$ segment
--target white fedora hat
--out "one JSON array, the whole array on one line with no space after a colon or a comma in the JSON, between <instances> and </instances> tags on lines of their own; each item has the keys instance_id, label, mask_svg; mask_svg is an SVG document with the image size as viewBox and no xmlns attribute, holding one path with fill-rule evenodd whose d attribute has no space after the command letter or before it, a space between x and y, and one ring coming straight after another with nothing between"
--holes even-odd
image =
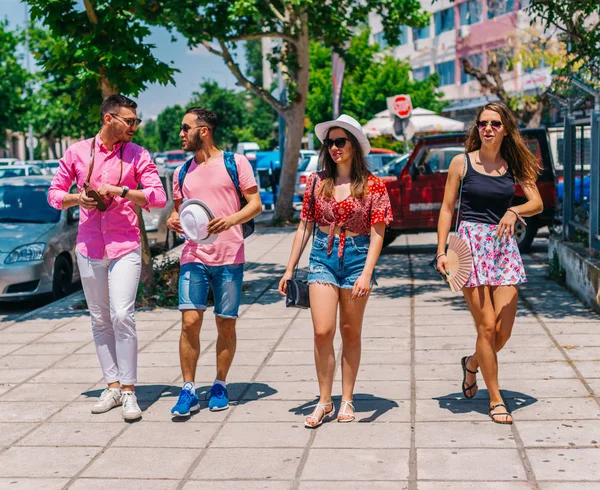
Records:
<instances>
[{"instance_id":1,"label":"white fedora hat","mask_svg":"<svg viewBox=\"0 0 600 490\"><path fill-rule=\"evenodd\" d=\"M315 126L315 133L320 141L323 142L331 128L339 127L352 134L357 140L362 150L364 156L371 152L371 147L368 139L365 134L361 125L353 118L343 113L338 119L320 123Z\"/></svg>"},{"instance_id":2,"label":"white fedora hat","mask_svg":"<svg viewBox=\"0 0 600 490\"><path fill-rule=\"evenodd\" d=\"M218 235L214 234L209 234L207 230L209 222L214 219L214 215L208 206L200 200L194 199L187 199L181 206L179 210L179 215L181 227L189 239L195 243L204 245L213 243L217 239Z\"/></svg>"}]
</instances>

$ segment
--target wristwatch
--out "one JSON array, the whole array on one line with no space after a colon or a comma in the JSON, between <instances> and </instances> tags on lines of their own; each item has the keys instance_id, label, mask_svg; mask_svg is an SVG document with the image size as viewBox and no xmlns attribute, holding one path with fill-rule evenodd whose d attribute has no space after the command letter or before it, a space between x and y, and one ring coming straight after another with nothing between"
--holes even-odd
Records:
<instances>
[{"instance_id":1,"label":"wristwatch","mask_svg":"<svg viewBox=\"0 0 600 490\"><path fill-rule=\"evenodd\" d=\"M126 196L130 189L126 186L122 186L122 190L121 197L124 198Z\"/></svg>"}]
</instances>

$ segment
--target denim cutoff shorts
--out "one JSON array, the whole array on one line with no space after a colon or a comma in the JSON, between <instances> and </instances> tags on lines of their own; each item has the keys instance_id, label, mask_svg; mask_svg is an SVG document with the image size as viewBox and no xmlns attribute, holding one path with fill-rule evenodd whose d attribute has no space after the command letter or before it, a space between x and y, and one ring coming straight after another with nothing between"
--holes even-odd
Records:
<instances>
[{"instance_id":1,"label":"denim cutoff shorts","mask_svg":"<svg viewBox=\"0 0 600 490\"><path fill-rule=\"evenodd\" d=\"M327 253L329 237L320 230L317 230L309 259L308 278L308 283L331 284L343 289L352 289L356 281L362 273L366 262L370 241L370 235L361 235L346 238L344 251L342 259L338 257L339 238L335 236L331 255Z\"/></svg>"},{"instance_id":2,"label":"denim cutoff shorts","mask_svg":"<svg viewBox=\"0 0 600 490\"><path fill-rule=\"evenodd\" d=\"M179 310L189 310L193 309L206 310L209 288L212 284L214 296L214 314L224 318L237 318L241 299L244 265L240 264L217 266L210 266L200 263L188 263L181 266L179 281Z\"/></svg>"}]
</instances>

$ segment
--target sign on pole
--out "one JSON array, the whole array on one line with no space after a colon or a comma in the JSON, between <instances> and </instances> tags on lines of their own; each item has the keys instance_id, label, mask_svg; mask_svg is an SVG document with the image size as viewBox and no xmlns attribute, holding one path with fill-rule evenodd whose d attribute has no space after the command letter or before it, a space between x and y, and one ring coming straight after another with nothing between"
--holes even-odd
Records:
<instances>
[{"instance_id":1,"label":"sign on pole","mask_svg":"<svg viewBox=\"0 0 600 490\"><path fill-rule=\"evenodd\" d=\"M390 114L394 115L402 119L406 119L410 117L413 108L411 100L410 95L401 94L391 97L386 98L387 103Z\"/></svg>"}]
</instances>

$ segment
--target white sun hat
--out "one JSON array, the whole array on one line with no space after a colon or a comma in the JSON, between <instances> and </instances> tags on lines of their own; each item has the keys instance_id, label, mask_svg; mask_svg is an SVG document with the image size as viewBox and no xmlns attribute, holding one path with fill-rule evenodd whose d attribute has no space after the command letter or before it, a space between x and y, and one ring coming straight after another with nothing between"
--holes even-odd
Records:
<instances>
[{"instance_id":1,"label":"white sun hat","mask_svg":"<svg viewBox=\"0 0 600 490\"><path fill-rule=\"evenodd\" d=\"M187 199L181 206L179 210L179 216L181 227L189 239L195 243L204 245L213 243L217 238L218 234L209 234L207 230L209 222L214 219L214 215L208 206L202 201L195 199Z\"/></svg>"},{"instance_id":2,"label":"white sun hat","mask_svg":"<svg viewBox=\"0 0 600 490\"><path fill-rule=\"evenodd\" d=\"M339 127L352 134L357 140L361 148L364 156L370 153L371 149L370 143L363 130L362 126L355 119L348 115L342 114L338 119L320 123L315 126L315 133L320 141L323 142L331 128Z\"/></svg>"}]
</instances>

